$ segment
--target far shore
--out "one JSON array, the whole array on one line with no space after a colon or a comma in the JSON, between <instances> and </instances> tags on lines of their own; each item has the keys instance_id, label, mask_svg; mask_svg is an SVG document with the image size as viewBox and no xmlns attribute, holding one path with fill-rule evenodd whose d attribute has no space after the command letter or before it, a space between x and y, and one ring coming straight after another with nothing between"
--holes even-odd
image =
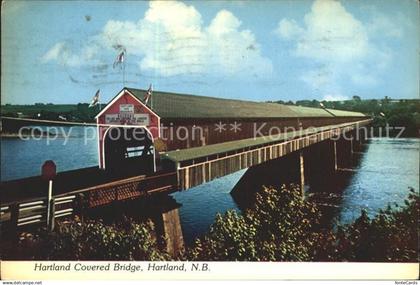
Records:
<instances>
[{"instance_id":1,"label":"far shore","mask_svg":"<svg viewBox=\"0 0 420 285\"><path fill-rule=\"evenodd\" d=\"M0 132L0 138L24 138L31 138L32 136L36 138L50 138L52 137L63 138L65 137L61 134L57 134L49 133L45 132L32 134L30 133L25 132L21 134L17 133L5 132ZM75 136L71 136L69 137L73 137Z\"/></svg>"}]
</instances>

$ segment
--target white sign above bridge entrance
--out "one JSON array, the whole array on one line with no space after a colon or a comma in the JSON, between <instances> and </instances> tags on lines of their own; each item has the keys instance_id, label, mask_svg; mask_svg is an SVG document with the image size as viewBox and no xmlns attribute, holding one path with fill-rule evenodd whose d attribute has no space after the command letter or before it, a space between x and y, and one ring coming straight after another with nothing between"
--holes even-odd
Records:
<instances>
[{"instance_id":1,"label":"white sign above bridge entrance","mask_svg":"<svg viewBox=\"0 0 420 285\"><path fill-rule=\"evenodd\" d=\"M119 105L120 109L120 112L123 112L134 113L134 105L132 104L121 104Z\"/></svg>"},{"instance_id":2,"label":"white sign above bridge entrance","mask_svg":"<svg viewBox=\"0 0 420 285\"><path fill-rule=\"evenodd\" d=\"M106 114L105 119L105 123L108 124L116 124L118 123L119 125L119 115L117 114Z\"/></svg>"},{"instance_id":3,"label":"white sign above bridge entrance","mask_svg":"<svg viewBox=\"0 0 420 285\"><path fill-rule=\"evenodd\" d=\"M129 124L140 125L149 126L150 124L150 115L148 114L137 114L129 112L121 112L118 114L106 114L105 117L105 123L108 124Z\"/></svg>"}]
</instances>

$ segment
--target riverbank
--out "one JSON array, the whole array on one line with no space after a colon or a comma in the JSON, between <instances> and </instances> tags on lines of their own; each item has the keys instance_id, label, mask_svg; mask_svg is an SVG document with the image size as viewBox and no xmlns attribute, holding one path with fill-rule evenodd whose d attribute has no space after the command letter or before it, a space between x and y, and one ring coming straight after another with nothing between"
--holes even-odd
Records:
<instances>
[{"instance_id":1,"label":"riverbank","mask_svg":"<svg viewBox=\"0 0 420 285\"><path fill-rule=\"evenodd\" d=\"M6 132L0 131L0 137L3 138L23 138L27 139L34 138L42 138L54 136L54 134L44 131L40 131L40 130L36 128L24 127L26 128L19 132L18 131L14 132Z\"/></svg>"},{"instance_id":2,"label":"riverbank","mask_svg":"<svg viewBox=\"0 0 420 285\"><path fill-rule=\"evenodd\" d=\"M0 138L19 139L29 140L30 139L54 138L64 138L66 137L61 134L57 134L44 131L40 131L39 129L35 128L31 128L27 127L24 131L20 132L0 132Z\"/></svg>"},{"instance_id":3,"label":"riverbank","mask_svg":"<svg viewBox=\"0 0 420 285\"><path fill-rule=\"evenodd\" d=\"M141 223L128 219L123 220L118 223L106 224L101 220L81 220L77 218L58 224L55 231L50 232L43 229L30 233L22 233L14 245L1 250L2 260L18 259L23 260L137 260L160 261L176 260L203 261L295 261L306 262L310 261L383 262L418 262L418 221L420 202L419 195L412 189L407 197L404 204L383 210L371 219L367 212L362 212L356 220L350 224L333 229L327 229L318 223L323 216L315 203L302 199L299 187L289 185L277 189L266 187L256 193L255 204L243 214L233 210L217 215L209 230L193 243L173 256L168 255L163 245L158 242L154 226L151 222ZM2 236L2 246L6 244Z\"/></svg>"}]
</instances>

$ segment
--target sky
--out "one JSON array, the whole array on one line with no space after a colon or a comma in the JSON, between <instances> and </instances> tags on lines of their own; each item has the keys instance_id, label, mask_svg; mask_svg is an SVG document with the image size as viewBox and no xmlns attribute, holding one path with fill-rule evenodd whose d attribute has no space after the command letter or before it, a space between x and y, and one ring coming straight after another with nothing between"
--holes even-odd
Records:
<instances>
[{"instance_id":1,"label":"sky","mask_svg":"<svg viewBox=\"0 0 420 285\"><path fill-rule=\"evenodd\" d=\"M44 103L69 104L90 101L97 90L101 90L101 100L104 104L114 97L124 86L146 90L151 83L154 90L258 101L279 100L344 100L356 95L364 99L382 98L386 96L393 98L419 98L419 5L417 0L336 0L218 1L22 1L2 0L1 23L1 103L22 104ZM113 67L115 59L125 49L124 65Z\"/></svg>"}]
</instances>

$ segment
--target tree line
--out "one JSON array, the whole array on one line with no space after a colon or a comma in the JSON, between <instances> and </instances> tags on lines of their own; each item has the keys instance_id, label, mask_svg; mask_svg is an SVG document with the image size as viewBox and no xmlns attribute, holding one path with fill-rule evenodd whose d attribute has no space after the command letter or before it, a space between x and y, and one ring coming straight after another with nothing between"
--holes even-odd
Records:
<instances>
[{"instance_id":1,"label":"tree line","mask_svg":"<svg viewBox=\"0 0 420 285\"><path fill-rule=\"evenodd\" d=\"M302 100L296 101L295 103L289 102L291 104L308 107L313 107L317 108L321 107L321 103L325 108L342 110L360 112L373 118L373 127L378 128L384 128L387 124L391 127L404 127L405 130L403 135L407 137L420 137L420 100L416 99L408 99L394 100L388 97L381 99L362 100L359 96L353 96L352 100L334 101Z\"/></svg>"},{"instance_id":2,"label":"tree line","mask_svg":"<svg viewBox=\"0 0 420 285\"><path fill-rule=\"evenodd\" d=\"M358 96L353 96L353 100L335 101L299 100L295 102L291 101L273 101L276 103L309 107L320 108L324 106L325 108L342 110L360 112L373 118L373 127L378 128L384 128L387 124L392 127L405 127L403 135L407 137L420 137L420 100L416 99L404 100L394 100L387 97L383 99L377 99L363 100ZM80 103L76 105L60 105L37 103L33 105L13 105L7 104L1 106L1 115L13 117L22 116L28 118L32 118L46 120L63 120L79 122L94 122L94 117L100 110L100 105L90 108L88 103Z\"/></svg>"}]
</instances>

